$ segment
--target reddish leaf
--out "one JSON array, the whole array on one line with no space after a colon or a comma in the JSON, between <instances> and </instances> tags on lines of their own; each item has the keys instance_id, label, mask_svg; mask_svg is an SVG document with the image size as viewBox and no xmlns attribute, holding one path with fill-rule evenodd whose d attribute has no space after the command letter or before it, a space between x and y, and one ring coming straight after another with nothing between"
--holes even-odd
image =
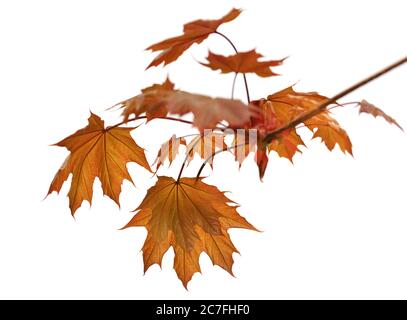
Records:
<instances>
[{"instance_id":1,"label":"reddish leaf","mask_svg":"<svg viewBox=\"0 0 407 320\"><path fill-rule=\"evenodd\" d=\"M255 157L256 162L259 170L259 174L260 180L262 180L266 170L268 162L268 159L267 150L259 146L258 145Z\"/></svg>"}]
</instances>

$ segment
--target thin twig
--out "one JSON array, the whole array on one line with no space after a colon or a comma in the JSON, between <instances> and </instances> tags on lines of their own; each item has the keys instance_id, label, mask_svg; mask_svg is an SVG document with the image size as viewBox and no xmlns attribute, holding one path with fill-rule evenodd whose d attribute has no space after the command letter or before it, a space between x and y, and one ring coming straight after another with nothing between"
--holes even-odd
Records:
<instances>
[{"instance_id":1,"label":"thin twig","mask_svg":"<svg viewBox=\"0 0 407 320\"><path fill-rule=\"evenodd\" d=\"M264 143L267 144L271 142L274 138L286 130L295 127L299 124L317 115L325 110L330 104L335 103L339 99L358 89L363 86L379 77L396 68L407 62L407 56L392 64L384 69L361 81L357 83L337 94L323 103L317 107L299 116L292 121L268 134L263 140Z\"/></svg>"},{"instance_id":2,"label":"thin twig","mask_svg":"<svg viewBox=\"0 0 407 320\"><path fill-rule=\"evenodd\" d=\"M139 116L137 117L131 118L123 121L112 126L108 127L108 129L112 129L124 124L134 121L147 118L147 116ZM176 121L189 124L194 124L190 121L178 118L170 117L158 117L153 119L162 119L167 120Z\"/></svg>"},{"instance_id":3,"label":"thin twig","mask_svg":"<svg viewBox=\"0 0 407 320\"><path fill-rule=\"evenodd\" d=\"M187 161L190 155L189 156L189 151L187 147L187 151L183 162L181 167L176 181L178 183L181 177L183 171L185 167ZM193 149L200 141L201 140L197 140L192 146L190 150L194 150ZM209 133L208 131L205 135Z\"/></svg>"},{"instance_id":4,"label":"thin twig","mask_svg":"<svg viewBox=\"0 0 407 320\"><path fill-rule=\"evenodd\" d=\"M235 145L228 147L223 147L222 149L215 151L212 155L205 159L197 173L196 178L198 180L204 168L209 161L216 155L225 151L231 150L234 148L236 148L242 146L247 145L247 143L240 143L242 144Z\"/></svg>"},{"instance_id":5,"label":"thin twig","mask_svg":"<svg viewBox=\"0 0 407 320\"><path fill-rule=\"evenodd\" d=\"M236 54L240 53L239 52L232 41L225 35L217 31L213 32L223 37L224 39L228 41L228 42L233 48ZM247 99L247 103L250 104L250 97L248 85L245 73L242 73L244 81L246 92Z\"/></svg>"}]
</instances>

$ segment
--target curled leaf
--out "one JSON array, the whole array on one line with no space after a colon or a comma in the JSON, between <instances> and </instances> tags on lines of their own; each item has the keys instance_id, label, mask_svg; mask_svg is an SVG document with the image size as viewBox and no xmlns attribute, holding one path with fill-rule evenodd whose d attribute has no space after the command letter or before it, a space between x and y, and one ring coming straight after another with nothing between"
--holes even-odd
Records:
<instances>
[{"instance_id":1,"label":"curled leaf","mask_svg":"<svg viewBox=\"0 0 407 320\"><path fill-rule=\"evenodd\" d=\"M375 117L381 117L385 119L388 123L396 125L399 128L403 131L405 131L403 129L397 122L394 118L388 115L383 111L381 109L363 99L360 103L359 113L365 113L370 114Z\"/></svg>"}]
</instances>

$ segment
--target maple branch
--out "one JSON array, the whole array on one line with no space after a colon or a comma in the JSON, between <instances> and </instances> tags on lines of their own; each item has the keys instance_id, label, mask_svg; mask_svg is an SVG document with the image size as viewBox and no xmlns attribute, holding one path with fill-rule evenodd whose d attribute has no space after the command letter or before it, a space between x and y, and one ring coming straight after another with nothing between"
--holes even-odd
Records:
<instances>
[{"instance_id":1,"label":"maple branch","mask_svg":"<svg viewBox=\"0 0 407 320\"><path fill-rule=\"evenodd\" d=\"M240 53L239 52L233 42L225 35L224 34L217 31L214 32L214 33L219 35L225 39L233 48L236 54ZM247 103L250 104L250 96L249 92L248 85L245 73L242 73L244 81L246 92L247 99Z\"/></svg>"},{"instance_id":2,"label":"maple branch","mask_svg":"<svg viewBox=\"0 0 407 320\"><path fill-rule=\"evenodd\" d=\"M325 110L330 104L356 90L379 77L398 67L407 62L407 56L392 64L380 71L361 81L342 91L326 101L317 107L299 116L292 121L268 134L263 140L263 143L266 144L270 143L274 138L288 129L294 128L299 124L317 115Z\"/></svg>"}]
</instances>

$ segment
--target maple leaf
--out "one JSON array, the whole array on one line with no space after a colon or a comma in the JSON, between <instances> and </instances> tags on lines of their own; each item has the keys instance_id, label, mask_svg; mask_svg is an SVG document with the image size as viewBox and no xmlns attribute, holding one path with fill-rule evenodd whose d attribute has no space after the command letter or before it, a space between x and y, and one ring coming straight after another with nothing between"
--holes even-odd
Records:
<instances>
[{"instance_id":1,"label":"maple leaf","mask_svg":"<svg viewBox=\"0 0 407 320\"><path fill-rule=\"evenodd\" d=\"M144 113L146 114L147 121L151 120L155 118L165 117L168 112L167 108L165 106L165 102L162 101L162 96L168 91L174 91L174 82L172 83L168 76L166 80L163 84L154 84L148 87L141 90L141 94L120 102L112 107L119 106L124 109L122 114L126 122L133 113L137 117Z\"/></svg>"},{"instance_id":2,"label":"maple leaf","mask_svg":"<svg viewBox=\"0 0 407 320\"><path fill-rule=\"evenodd\" d=\"M213 129L220 121L227 121L230 127L241 127L249 121L251 116L255 116L255 110L252 106L248 106L239 100L222 98L213 98L205 95L195 94L179 90L167 89L160 87L145 92L128 100L128 103L122 103L124 120L127 121L131 114L139 115L145 112L153 113L157 110L161 110L162 116L168 113L182 115L192 112L194 116L193 124L202 132L205 129Z\"/></svg>"},{"instance_id":3,"label":"maple leaf","mask_svg":"<svg viewBox=\"0 0 407 320\"><path fill-rule=\"evenodd\" d=\"M175 91L167 97L168 109L170 113L174 114L183 115L192 111L194 118L193 123L202 133L204 129L214 129L218 123L222 121L227 121L230 128L239 128L245 125L250 119L250 117L255 115L255 110L250 105L248 106L239 100L222 98L214 98L203 95L189 93L182 91Z\"/></svg>"},{"instance_id":4,"label":"maple leaf","mask_svg":"<svg viewBox=\"0 0 407 320\"><path fill-rule=\"evenodd\" d=\"M279 75L271 71L271 67L277 66L281 65L284 60L285 59L277 60L259 61L259 58L263 58L262 54L257 53L254 49L246 52L241 52L228 56L221 55L215 54L209 51L207 59L209 63L201 63L201 64L214 70L219 70L223 73L228 73L232 72L237 73L254 73L261 77L267 77Z\"/></svg>"},{"instance_id":5,"label":"maple leaf","mask_svg":"<svg viewBox=\"0 0 407 320\"><path fill-rule=\"evenodd\" d=\"M159 168L165 161L167 158L169 161L169 165L171 165L173 161L178 153L178 152L180 145L182 145L186 146L186 142L184 137L176 137L174 134L168 141L162 144L160 149L158 152L156 159L154 163L157 163L156 172Z\"/></svg>"},{"instance_id":6,"label":"maple leaf","mask_svg":"<svg viewBox=\"0 0 407 320\"><path fill-rule=\"evenodd\" d=\"M152 264L161 264L163 256L169 247L173 247L175 252L174 267L178 277L186 288L194 273L200 272L199 257L202 252L207 253L213 263L221 267L232 274L233 259L232 254L237 251L233 245L228 234L228 228L241 228L257 230L236 212L236 206L229 205L232 201L214 186L202 182L202 178L198 179L192 178L181 178L178 182L171 177L159 176L156 184L148 190L145 198L137 209L137 213L125 227L144 226L148 232L147 238L142 248L145 272Z\"/></svg>"},{"instance_id":7,"label":"maple leaf","mask_svg":"<svg viewBox=\"0 0 407 320\"><path fill-rule=\"evenodd\" d=\"M123 128L117 127L105 128L103 119L91 112L87 126L79 130L56 144L56 146L66 147L71 153L66 159L64 163L55 176L49 188L48 195L54 191L59 192L63 184L72 172L72 180L69 192L69 205L72 215L81 205L84 200L88 200L91 205L93 192L93 184L96 177L100 179L103 191L103 193L113 200L120 206L119 201L119 197L121 190L121 185L124 179L132 181L126 167L127 162L135 162L151 172L150 167L145 157L144 150L135 143L130 134L134 128Z\"/></svg>"},{"instance_id":8,"label":"maple leaf","mask_svg":"<svg viewBox=\"0 0 407 320\"><path fill-rule=\"evenodd\" d=\"M329 99L315 92L302 93L302 92L295 92L291 86L287 88L268 96L266 99L272 103L273 111L275 113L281 124L286 124L305 112L316 108ZM326 110L304 122L308 129L314 133L313 138L319 137L330 151L334 148L336 144L338 145L343 152L352 154L352 144L349 137L344 129L340 127L339 123L335 119L331 117L329 111ZM300 142L299 138L294 140Z\"/></svg>"},{"instance_id":9,"label":"maple leaf","mask_svg":"<svg viewBox=\"0 0 407 320\"><path fill-rule=\"evenodd\" d=\"M275 151L280 157L284 157L293 162L293 157L297 152L301 153L301 150L297 149L301 145L305 146L305 145L302 139L294 129L284 132L271 142L268 146L268 151Z\"/></svg>"},{"instance_id":10,"label":"maple leaf","mask_svg":"<svg viewBox=\"0 0 407 320\"><path fill-rule=\"evenodd\" d=\"M397 122L394 118L388 115L383 111L381 109L363 99L360 103L359 113L365 113L370 114L376 118L377 117L381 117L385 119L388 123L396 125L399 129L400 128L403 132L404 130Z\"/></svg>"},{"instance_id":11,"label":"maple leaf","mask_svg":"<svg viewBox=\"0 0 407 320\"><path fill-rule=\"evenodd\" d=\"M209 132L205 132L201 134L193 139L191 141L187 146L188 162L192 161L196 152L202 159L206 160L209 159L208 164L212 166L213 159L212 155L214 154L216 150L222 149L223 150L227 149L227 146L224 141L225 135L222 133L214 132L209 129Z\"/></svg>"},{"instance_id":12,"label":"maple leaf","mask_svg":"<svg viewBox=\"0 0 407 320\"><path fill-rule=\"evenodd\" d=\"M178 59L189 47L195 43L198 44L205 40L209 35L217 31L217 29L221 24L229 22L237 18L242 11L238 9L232 9L230 12L221 18L216 20L195 20L184 25L184 34L179 36L173 37L154 44L148 47L146 50L161 51L161 53L157 55L149 65L147 69L153 66L157 66L164 62L164 66Z\"/></svg>"},{"instance_id":13,"label":"maple leaf","mask_svg":"<svg viewBox=\"0 0 407 320\"><path fill-rule=\"evenodd\" d=\"M274 100L267 100L263 99L255 102L255 104L261 111L261 117L259 117L253 121L253 125L258 128L261 140L269 132L274 130L278 127L280 127L292 120L294 116L300 110L296 110L295 106L289 104L283 103L276 99ZM292 162L293 157L297 152L301 152L298 147L301 145L306 146L294 128L283 132L268 144L268 151L275 151L280 157L284 157Z\"/></svg>"},{"instance_id":14,"label":"maple leaf","mask_svg":"<svg viewBox=\"0 0 407 320\"><path fill-rule=\"evenodd\" d=\"M335 145L339 146L342 152L346 153L347 152L352 155L352 145L351 141L349 137L344 129L340 127L339 123L329 115L327 111L325 111L314 117L304 122L309 129L314 132L313 137L314 138L320 137L330 152L334 149Z\"/></svg>"}]
</instances>

